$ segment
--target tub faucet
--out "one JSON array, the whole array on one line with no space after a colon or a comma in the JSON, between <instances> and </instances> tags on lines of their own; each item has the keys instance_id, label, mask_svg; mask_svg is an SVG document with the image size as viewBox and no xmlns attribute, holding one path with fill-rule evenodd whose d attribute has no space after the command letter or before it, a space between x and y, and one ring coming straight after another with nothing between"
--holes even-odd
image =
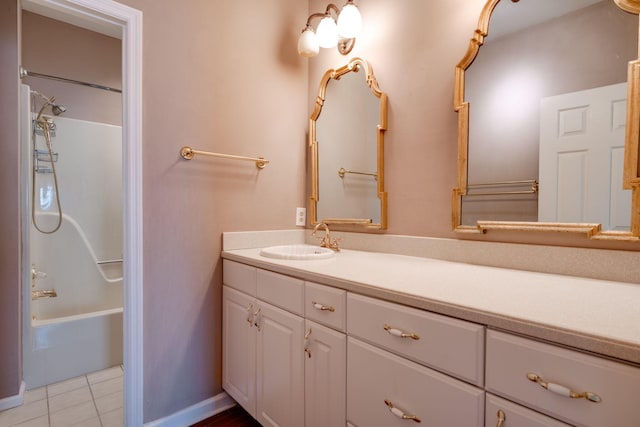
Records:
<instances>
[{"instance_id":1,"label":"tub faucet","mask_svg":"<svg viewBox=\"0 0 640 427\"><path fill-rule=\"evenodd\" d=\"M330 232L328 225L320 221L313 229L312 236L320 239L320 246L328 248L336 252L340 251L339 244L338 246L339 239L331 239ZM322 226L325 232L325 236L321 238L316 236L317 230Z\"/></svg>"}]
</instances>

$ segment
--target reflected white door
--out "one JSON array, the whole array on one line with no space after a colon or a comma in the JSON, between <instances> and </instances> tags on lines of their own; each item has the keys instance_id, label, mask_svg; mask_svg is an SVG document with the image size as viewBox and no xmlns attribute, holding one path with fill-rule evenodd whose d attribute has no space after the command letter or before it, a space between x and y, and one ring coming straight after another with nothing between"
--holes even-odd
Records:
<instances>
[{"instance_id":1,"label":"reflected white door","mask_svg":"<svg viewBox=\"0 0 640 427\"><path fill-rule=\"evenodd\" d=\"M539 170L540 191L539 196L538 221L546 222L601 223L604 230L630 230L631 191L622 189L626 109L626 83L622 83L588 90L544 98L541 103Z\"/></svg>"}]
</instances>

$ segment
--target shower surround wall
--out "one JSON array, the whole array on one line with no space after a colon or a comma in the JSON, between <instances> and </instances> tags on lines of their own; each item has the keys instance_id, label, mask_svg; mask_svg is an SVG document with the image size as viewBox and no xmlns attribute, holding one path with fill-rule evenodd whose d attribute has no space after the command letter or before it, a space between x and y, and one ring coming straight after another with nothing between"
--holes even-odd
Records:
<instances>
[{"instance_id":1,"label":"shower surround wall","mask_svg":"<svg viewBox=\"0 0 640 427\"><path fill-rule=\"evenodd\" d=\"M61 227L56 232L48 234L37 231L32 221L25 241L29 240L26 268L30 265L33 271L31 285L25 279L25 330L23 338L24 380L28 389L117 365L122 364L122 317L123 295L122 262L122 129L117 126L60 117L52 117L56 127L51 146L58 157L55 164L62 215ZM55 229L58 219L53 173L35 173L34 196L25 205L35 204L33 216L40 230L49 231ZM24 179L29 182L33 165L32 146L28 132L30 123L24 120L23 143ZM58 296L30 301L31 291L54 290ZM25 114L29 117L28 106L29 87L22 85ZM46 153L44 137L36 132L36 148ZM52 163L39 161L38 167L50 168ZM74 107L67 104L68 111Z\"/></svg>"}]
</instances>

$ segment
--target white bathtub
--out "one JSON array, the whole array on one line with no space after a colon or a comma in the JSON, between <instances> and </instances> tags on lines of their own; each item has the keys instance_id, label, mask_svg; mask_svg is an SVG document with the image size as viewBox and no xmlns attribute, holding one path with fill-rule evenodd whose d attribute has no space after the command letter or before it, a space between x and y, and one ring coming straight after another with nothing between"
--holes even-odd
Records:
<instances>
[{"instance_id":1,"label":"white bathtub","mask_svg":"<svg viewBox=\"0 0 640 427\"><path fill-rule=\"evenodd\" d=\"M122 364L123 344L123 308L116 308L107 310L46 320L32 320L30 343L31 351L24 361L29 364L29 369L24 369L27 389L31 389L95 371Z\"/></svg>"}]
</instances>

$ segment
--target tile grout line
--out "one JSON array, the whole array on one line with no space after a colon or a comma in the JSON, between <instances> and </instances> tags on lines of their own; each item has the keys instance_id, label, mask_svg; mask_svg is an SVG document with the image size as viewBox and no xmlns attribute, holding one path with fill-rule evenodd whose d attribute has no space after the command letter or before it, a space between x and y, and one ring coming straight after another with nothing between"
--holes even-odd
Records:
<instances>
[{"instance_id":1,"label":"tile grout line","mask_svg":"<svg viewBox=\"0 0 640 427\"><path fill-rule=\"evenodd\" d=\"M98 421L101 427L104 427L102 421L101 415L99 411L97 406L93 389L92 385L87 375L85 375L89 388L92 399L93 404L98 418Z\"/></svg>"}]
</instances>

